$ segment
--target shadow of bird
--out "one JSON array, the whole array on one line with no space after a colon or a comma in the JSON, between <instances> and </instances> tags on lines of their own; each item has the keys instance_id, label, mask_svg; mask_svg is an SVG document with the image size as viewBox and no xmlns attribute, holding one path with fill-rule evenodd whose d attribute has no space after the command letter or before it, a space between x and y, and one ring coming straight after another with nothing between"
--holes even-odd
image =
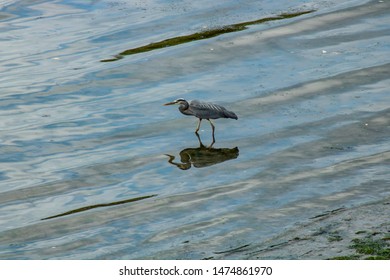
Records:
<instances>
[{"instance_id":1,"label":"shadow of bird","mask_svg":"<svg viewBox=\"0 0 390 280\"><path fill-rule=\"evenodd\" d=\"M174 162L175 156L166 154L169 158L168 162L173 165L174 165L183 170L189 169L193 166L199 168L211 166L228 160L235 159L239 156L239 151L238 147L232 148L218 148L207 147L203 145L200 138L198 133L196 133L200 146L197 148L188 148L184 149L179 153L180 157L180 163Z\"/></svg>"}]
</instances>

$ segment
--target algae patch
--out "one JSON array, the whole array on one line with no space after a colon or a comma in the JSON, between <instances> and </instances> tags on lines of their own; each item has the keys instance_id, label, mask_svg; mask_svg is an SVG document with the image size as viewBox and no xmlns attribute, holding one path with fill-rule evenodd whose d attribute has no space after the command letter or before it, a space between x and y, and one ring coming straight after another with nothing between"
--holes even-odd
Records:
<instances>
[{"instance_id":1,"label":"algae patch","mask_svg":"<svg viewBox=\"0 0 390 280\"><path fill-rule=\"evenodd\" d=\"M390 260L390 246L389 237L387 236L383 238L378 238L374 239L373 237L369 236L364 238L356 238L351 241L352 244L348 247L355 250L356 254L344 256L339 256L330 259L337 260L354 260L358 259L375 260Z\"/></svg>"},{"instance_id":2,"label":"algae patch","mask_svg":"<svg viewBox=\"0 0 390 280\"><path fill-rule=\"evenodd\" d=\"M314 10L310 10L293 13L284 13L276 16L264 18L252 21L243 22L225 26L223 27L211 29L206 30L187 35L175 37L152 43L139 47L126 50L114 56L113 58L100 60L103 62L111 62L116 61L121 59L125 56L141 53L174 46L194 41L202 40L207 39L221 35L227 33L236 32L244 30L248 28L248 26L253 25L259 24L272 21L280 20L297 17L303 15L314 12Z\"/></svg>"},{"instance_id":3,"label":"algae patch","mask_svg":"<svg viewBox=\"0 0 390 280\"><path fill-rule=\"evenodd\" d=\"M353 243L350 247L356 250L356 252L362 255L367 255L366 259L382 259L386 260L390 259L390 243L385 240L381 239L366 238L362 239L353 239L352 242Z\"/></svg>"},{"instance_id":4,"label":"algae patch","mask_svg":"<svg viewBox=\"0 0 390 280\"><path fill-rule=\"evenodd\" d=\"M117 201L109 203L105 203L92 205L79 208L72 210L59 214L55 215L40 219L42 220L46 220L55 218L69 215L77 213L82 212L96 208L113 206L123 204L134 202L150 198L157 196L156 194L152 194L154 195L150 195L139 197L133 198L125 200Z\"/></svg>"}]
</instances>

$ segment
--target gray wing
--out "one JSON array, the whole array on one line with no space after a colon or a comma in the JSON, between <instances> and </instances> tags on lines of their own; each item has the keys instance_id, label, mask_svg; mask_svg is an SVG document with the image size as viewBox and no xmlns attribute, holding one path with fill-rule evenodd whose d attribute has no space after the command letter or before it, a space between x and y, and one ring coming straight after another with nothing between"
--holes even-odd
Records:
<instances>
[{"instance_id":1,"label":"gray wing","mask_svg":"<svg viewBox=\"0 0 390 280\"><path fill-rule=\"evenodd\" d=\"M192 100L189 104L190 109L191 111L196 117L204 119L230 118L237 119L237 117L235 113L227 110L225 107L215 104L196 100Z\"/></svg>"}]
</instances>

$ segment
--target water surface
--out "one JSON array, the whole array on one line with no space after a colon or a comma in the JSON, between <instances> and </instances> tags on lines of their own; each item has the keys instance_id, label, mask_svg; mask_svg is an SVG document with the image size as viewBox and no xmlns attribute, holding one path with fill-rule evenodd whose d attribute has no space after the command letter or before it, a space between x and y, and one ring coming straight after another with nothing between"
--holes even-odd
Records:
<instances>
[{"instance_id":1,"label":"water surface","mask_svg":"<svg viewBox=\"0 0 390 280\"><path fill-rule=\"evenodd\" d=\"M194 259L223 257L222 252L250 244L257 244L325 211L376 201L389 195L390 133L390 55L390 2L384 1L233 1L214 3L207 1L121 1L5 1L0 12L1 75L0 80L0 259ZM212 101L227 107L238 115L238 120L216 120L216 142L211 150L203 147L194 133L197 120L180 114L176 108L161 105L179 97ZM170 39L279 16L284 14L299 15L262 22L200 40L190 40L174 45L112 59L125 51ZM204 121L200 131L200 141L207 147L211 140L211 127Z\"/></svg>"}]
</instances>

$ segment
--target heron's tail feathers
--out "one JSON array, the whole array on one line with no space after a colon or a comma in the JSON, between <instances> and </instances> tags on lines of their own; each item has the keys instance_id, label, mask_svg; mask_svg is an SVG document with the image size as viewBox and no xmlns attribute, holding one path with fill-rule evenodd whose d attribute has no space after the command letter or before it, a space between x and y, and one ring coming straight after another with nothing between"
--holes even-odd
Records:
<instances>
[{"instance_id":1,"label":"heron's tail feathers","mask_svg":"<svg viewBox=\"0 0 390 280\"><path fill-rule=\"evenodd\" d=\"M236 119L237 120L238 118L236 114L234 112L230 111L225 111L224 114L226 118Z\"/></svg>"}]
</instances>

